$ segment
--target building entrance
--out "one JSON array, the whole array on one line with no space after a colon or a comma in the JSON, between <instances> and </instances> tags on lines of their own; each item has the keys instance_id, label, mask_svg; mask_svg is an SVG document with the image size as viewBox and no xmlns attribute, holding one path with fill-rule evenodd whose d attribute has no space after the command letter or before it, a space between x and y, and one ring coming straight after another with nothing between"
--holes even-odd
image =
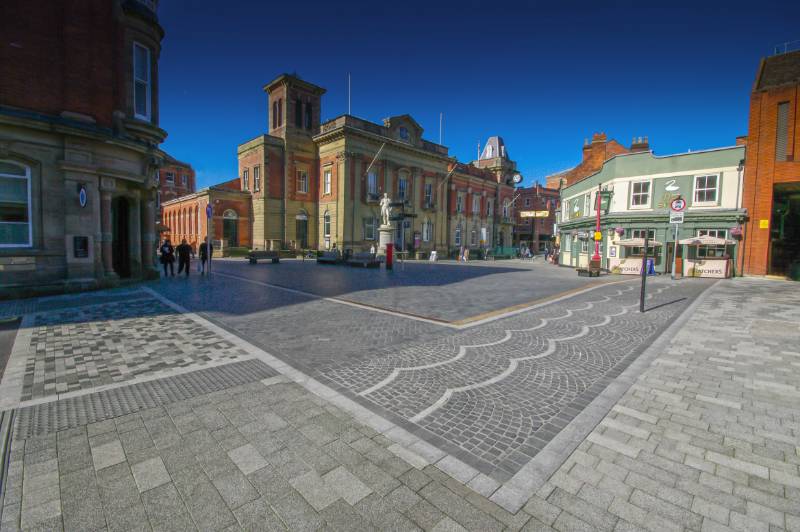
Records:
<instances>
[{"instance_id":1,"label":"building entrance","mask_svg":"<svg viewBox=\"0 0 800 532\"><path fill-rule=\"evenodd\" d=\"M775 275L793 276L800 274L800 272L794 274L793 270L800 270L800 182L787 184L779 184L774 187L772 215L770 228L769 273Z\"/></svg>"},{"instance_id":2,"label":"building entrance","mask_svg":"<svg viewBox=\"0 0 800 532\"><path fill-rule=\"evenodd\" d=\"M120 278L125 278L130 277L131 273L130 264L130 214L129 203L127 199L123 197L119 197L114 200L112 204L112 265L115 272Z\"/></svg>"}]
</instances>

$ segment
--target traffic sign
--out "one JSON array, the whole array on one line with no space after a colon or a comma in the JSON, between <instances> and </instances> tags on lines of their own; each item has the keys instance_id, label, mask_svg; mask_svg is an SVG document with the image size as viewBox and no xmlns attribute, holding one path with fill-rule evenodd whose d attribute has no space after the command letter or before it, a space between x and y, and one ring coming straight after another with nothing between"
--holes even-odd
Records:
<instances>
[{"instance_id":1,"label":"traffic sign","mask_svg":"<svg viewBox=\"0 0 800 532\"><path fill-rule=\"evenodd\" d=\"M679 212L685 210L686 206L686 201L682 198L676 198L671 201L670 206L672 211Z\"/></svg>"},{"instance_id":2,"label":"traffic sign","mask_svg":"<svg viewBox=\"0 0 800 532\"><path fill-rule=\"evenodd\" d=\"M682 212L676 212L672 211L674 212L670 212L670 216L669 221L670 224L680 224L684 223L684 213Z\"/></svg>"},{"instance_id":3,"label":"traffic sign","mask_svg":"<svg viewBox=\"0 0 800 532\"><path fill-rule=\"evenodd\" d=\"M206 209L206 214L207 218L211 218L212 216L212 206L211 204L207 204Z\"/></svg>"}]
</instances>

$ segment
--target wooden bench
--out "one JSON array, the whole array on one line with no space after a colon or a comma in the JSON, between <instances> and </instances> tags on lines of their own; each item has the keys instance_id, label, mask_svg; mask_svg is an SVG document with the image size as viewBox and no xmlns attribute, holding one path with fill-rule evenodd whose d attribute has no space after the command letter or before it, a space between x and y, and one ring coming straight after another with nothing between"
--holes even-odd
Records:
<instances>
[{"instance_id":1,"label":"wooden bench","mask_svg":"<svg viewBox=\"0 0 800 532\"><path fill-rule=\"evenodd\" d=\"M347 260L347 264L352 266L373 267L380 267L380 260L376 256L371 253L367 252L358 252L360 253L355 253Z\"/></svg>"},{"instance_id":2,"label":"wooden bench","mask_svg":"<svg viewBox=\"0 0 800 532\"><path fill-rule=\"evenodd\" d=\"M269 260L273 263L279 263L280 261L278 251L256 250L250 252L247 256L250 264L257 264L258 260Z\"/></svg>"},{"instance_id":3,"label":"wooden bench","mask_svg":"<svg viewBox=\"0 0 800 532\"><path fill-rule=\"evenodd\" d=\"M318 264L336 264L340 262L341 258L338 251L323 251L318 255L316 259Z\"/></svg>"}]
</instances>

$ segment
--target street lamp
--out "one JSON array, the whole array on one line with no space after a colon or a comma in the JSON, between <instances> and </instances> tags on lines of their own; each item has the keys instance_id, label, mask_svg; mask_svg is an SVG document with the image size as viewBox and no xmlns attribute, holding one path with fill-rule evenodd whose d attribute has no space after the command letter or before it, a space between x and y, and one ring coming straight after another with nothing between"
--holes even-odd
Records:
<instances>
[{"instance_id":1,"label":"street lamp","mask_svg":"<svg viewBox=\"0 0 800 532\"><path fill-rule=\"evenodd\" d=\"M591 257L591 261L596 262L598 269L601 258L600 253L600 243L602 239L601 228L601 211L604 201L607 207L608 206L612 192L608 190L602 190L602 186L599 183L596 201L596 225L594 237L595 243L594 255Z\"/></svg>"}]
</instances>

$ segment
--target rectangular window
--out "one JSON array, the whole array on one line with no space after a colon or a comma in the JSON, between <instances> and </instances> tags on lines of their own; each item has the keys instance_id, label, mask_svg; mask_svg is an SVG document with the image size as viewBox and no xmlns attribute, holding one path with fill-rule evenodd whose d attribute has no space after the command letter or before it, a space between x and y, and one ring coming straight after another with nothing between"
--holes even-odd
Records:
<instances>
[{"instance_id":1,"label":"rectangular window","mask_svg":"<svg viewBox=\"0 0 800 532\"><path fill-rule=\"evenodd\" d=\"M378 192L377 179L377 173L373 170L371 170L368 175L368 188L367 193L372 196L377 196Z\"/></svg>"},{"instance_id":2,"label":"rectangular window","mask_svg":"<svg viewBox=\"0 0 800 532\"><path fill-rule=\"evenodd\" d=\"M301 128L303 119L302 110L302 101L298 98L295 103L295 125L297 128Z\"/></svg>"},{"instance_id":3,"label":"rectangular window","mask_svg":"<svg viewBox=\"0 0 800 532\"><path fill-rule=\"evenodd\" d=\"M376 238L375 232L376 232L376 217L368 217L364 219L364 240L375 240Z\"/></svg>"},{"instance_id":4,"label":"rectangular window","mask_svg":"<svg viewBox=\"0 0 800 532\"><path fill-rule=\"evenodd\" d=\"M253 168L254 172L254 176L253 174L254 182L253 180L254 191L256 192L260 191L261 186L260 167L261 166L257 166Z\"/></svg>"},{"instance_id":5,"label":"rectangular window","mask_svg":"<svg viewBox=\"0 0 800 532\"><path fill-rule=\"evenodd\" d=\"M493 214L493 199L489 199L486 206L487 210L487 217L491 217Z\"/></svg>"},{"instance_id":6,"label":"rectangular window","mask_svg":"<svg viewBox=\"0 0 800 532\"><path fill-rule=\"evenodd\" d=\"M185 186L187 185L188 181L188 175L184 174L182 176L182 185Z\"/></svg>"},{"instance_id":7,"label":"rectangular window","mask_svg":"<svg viewBox=\"0 0 800 532\"><path fill-rule=\"evenodd\" d=\"M650 181L643 181L632 183L631 194L631 207L645 207L649 205L650 201Z\"/></svg>"},{"instance_id":8,"label":"rectangular window","mask_svg":"<svg viewBox=\"0 0 800 532\"><path fill-rule=\"evenodd\" d=\"M524 205L527 207L531 206L530 205L530 198L525 198Z\"/></svg>"},{"instance_id":9,"label":"rectangular window","mask_svg":"<svg viewBox=\"0 0 800 532\"><path fill-rule=\"evenodd\" d=\"M480 197L478 196L473 196L472 201L472 211L473 215L475 215L479 216L480 214Z\"/></svg>"},{"instance_id":10,"label":"rectangular window","mask_svg":"<svg viewBox=\"0 0 800 532\"><path fill-rule=\"evenodd\" d=\"M640 238L644 239L646 237L651 241L655 239L655 230L649 229L636 229L632 231L632 238ZM642 256L644 247L630 247L630 255L637 255ZM648 256L653 257L655 249L654 247L648 245Z\"/></svg>"},{"instance_id":11,"label":"rectangular window","mask_svg":"<svg viewBox=\"0 0 800 532\"><path fill-rule=\"evenodd\" d=\"M789 117L789 102L782 102L778 104L776 126L776 150L775 155L776 161L787 161L788 143Z\"/></svg>"},{"instance_id":12,"label":"rectangular window","mask_svg":"<svg viewBox=\"0 0 800 532\"><path fill-rule=\"evenodd\" d=\"M325 169L323 173L323 194L331 194L331 183L332 173L331 169Z\"/></svg>"},{"instance_id":13,"label":"rectangular window","mask_svg":"<svg viewBox=\"0 0 800 532\"><path fill-rule=\"evenodd\" d=\"M457 194L456 199L456 212L458 213L462 213L463 211L463 195L461 194Z\"/></svg>"},{"instance_id":14,"label":"rectangular window","mask_svg":"<svg viewBox=\"0 0 800 532\"><path fill-rule=\"evenodd\" d=\"M0 248L7 247L28 247L32 245L32 234L30 200L30 179L27 168L11 164L0 162Z\"/></svg>"},{"instance_id":15,"label":"rectangular window","mask_svg":"<svg viewBox=\"0 0 800 532\"><path fill-rule=\"evenodd\" d=\"M313 123L312 115L313 117L312 110L312 106L309 102L305 106L305 127L308 131L312 129L312 121Z\"/></svg>"},{"instance_id":16,"label":"rectangular window","mask_svg":"<svg viewBox=\"0 0 800 532\"><path fill-rule=\"evenodd\" d=\"M709 245L705 246L697 246L697 258L718 257L724 257L726 253L726 246L722 245L716 246ZM698 236L710 236L725 239L727 239L727 230L721 229L708 229L704 230L698 230Z\"/></svg>"},{"instance_id":17,"label":"rectangular window","mask_svg":"<svg viewBox=\"0 0 800 532\"><path fill-rule=\"evenodd\" d=\"M174 183L175 179L175 174L172 172L166 172L166 182L169 183Z\"/></svg>"},{"instance_id":18,"label":"rectangular window","mask_svg":"<svg viewBox=\"0 0 800 532\"><path fill-rule=\"evenodd\" d=\"M249 169L243 170L242 184L243 190L250 190L249 185Z\"/></svg>"},{"instance_id":19,"label":"rectangular window","mask_svg":"<svg viewBox=\"0 0 800 532\"><path fill-rule=\"evenodd\" d=\"M570 208L571 200L567 199L568 200L564 200L563 204L562 217L562 221L567 221L569 218L570 212Z\"/></svg>"},{"instance_id":20,"label":"rectangular window","mask_svg":"<svg viewBox=\"0 0 800 532\"><path fill-rule=\"evenodd\" d=\"M308 193L308 176L307 171L303 170L297 170L297 191L300 193Z\"/></svg>"},{"instance_id":21,"label":"rectangular window","mask_svg":"<svg viewBox=\"0 0 800 532\"><path fill-rule=\"evenodd\" d=\"M454 241L454 242L456 246L460 246L461 244L461 235L462 231L460 225L458 225L455 230Z\"/></svg>"},{"instance_id":22,"label":"rectangular window","mask_svg":"<svg viewBox=\"0 0 800 532\"><path fill-rule=\"evenodd\" d=\"M402 177L400 177L398 183L398 197L401 201L406 199L407 186L407 182L406 178Z\"/></svg>"},{"instance_id":23,"label":"rectangular window","mask_svg":"<svg viewBox=\"0 0 800 532\"><path fill-rule=\"evenodd\" d=\"M424 242L428 242L431 240L432 230L432 224L429 220L424 222L422 230L422 239Z\"/></svg>"},{"instance_id":24,"label":"rectangular window","mask_svg":"<svg viewBox=\"0 0 800 532\"><path fill-rule=\"evenodd\" d=\"M137 118L150 121L151 117L151 83L150 50L138 43L133 42L133 88L134 116Z\"/></svg>"},{"instance_id":25,"label":"rectangular window","mask_svg":"<svg viewBox=\"0 0 800 532\"><path fill-rule=\"evenodd\" d=\"M475 246L477 243L477 232L476 230L472 230L471 232L470 239L470 245Z\"/></svg>"},{"instance_id":26,"label":"rectangular window","mask_svg":"<svg viewBox=\"0 0 800 532\"><path fill-rule=\"evenodd\" d=\"M433 183L426 183L424 186L424 203L426 208L429 208L433 206Z\"/></svg>"},{"instance_id":27,"label":"rectangular window","mask_svg":"<svg viewBox=\"0 0 800 532\"><path fill-rule=\"evenodd\" d=\"M694 202L699 203L714 203L717 201L718 189L718 175L695 176L694 198Z\"/></svg>"}]
</instances>

